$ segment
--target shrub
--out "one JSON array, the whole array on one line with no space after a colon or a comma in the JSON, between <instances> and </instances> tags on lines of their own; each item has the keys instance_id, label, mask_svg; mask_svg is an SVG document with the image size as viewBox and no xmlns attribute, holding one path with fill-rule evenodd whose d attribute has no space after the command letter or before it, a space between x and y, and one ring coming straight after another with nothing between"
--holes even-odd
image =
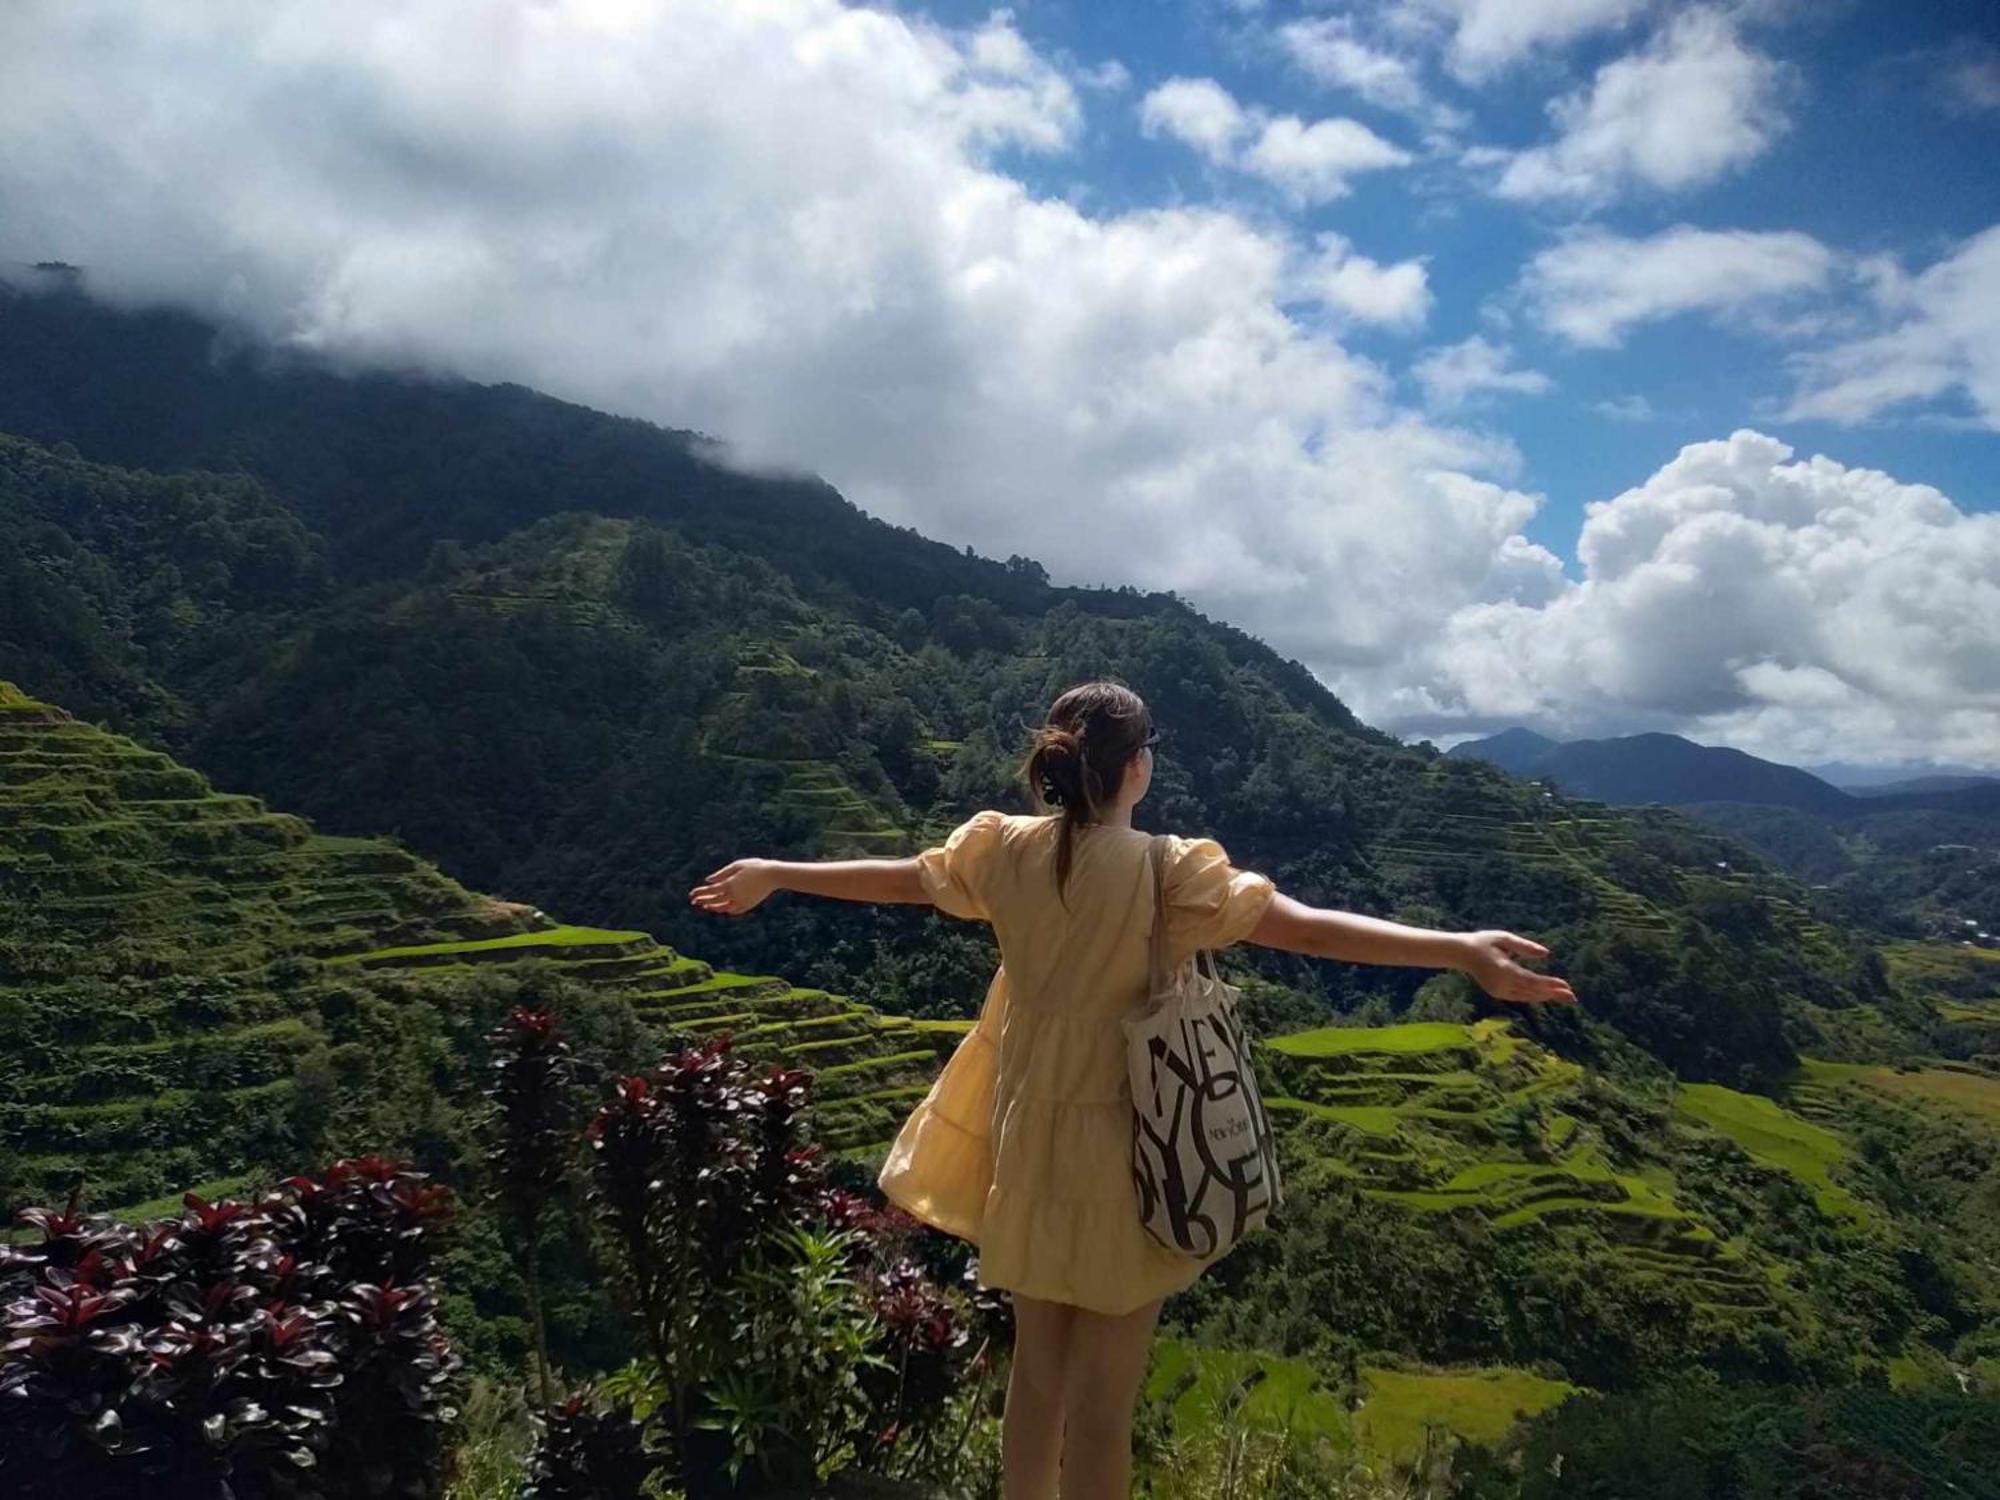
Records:
<instances>
[{"instance_id":1,"label":"shrub","mask_svg":"<svg viewBox=\"0 0 2000 1500\"><path fill-rule=\"evenodd\" d=\"M553 1011L544 1005L515 1006L488 1039L493 1052L487 1096L494 1110L493 1142L485 1157L496 1203L519 1244L532 1333L537 1387L543 1407L552 1404L551 1383L540 1269L540 1239L544 1212L568 1178L568 1162L575 1139L568 1108L575 1068Z\"/></svg>"},{"instance_id":2,"label":"shrub","mask_svg":"<svg viewBox=\"0 0 2000 1500\"><path fill-rule=\"evenodd\" d=\"M587 1390L535 1415L536 1444L518 1500L636 1500L653 1469L653 1461L646 1451L645 1430L628 1406L611 1402Z\"/></svg>"},{"instance_id":3,"label":"shrub","mask_svg":"<svg viewBox=\"0 0 2000 1500\"><path fill-rule=\"evenodd\" d=\"M363 1157L339 1162L321 1175L295 1177L254 1204L186 1197L183 1215L134 1228L65 1208L22 1211L40 1241L0 1250L0 1493L26 1500L109 1500L148 1492L179 1497L273 1496L296 1500L435 1495L458 1360L438 1327L429 1267L437 1234L451 1214L450 1194L396 1163Z\"/></svg>"},{"instance_id":4,"label":"shrub","mask_svg":"<svg viewBox=\"0 0 2000 1500\"><path fill-rule=\"evenodd\" d=\"M529 1496L572 1494L575 1464L589 1463L623 1474L634 1441L659 1475L694 1497L812 1489L841 1471L934 1477L958 1463L989 1386L1007 1311L1001 1297L947 1285L908 1250L916 1222L826 1183L817 1146L803 1144L811 1077L781 1066L753 1069L721 1037L676 1053L651 1072L620 1080L587 1129L593 1162L590 1202L618 1275L614 1284L638 1325L642 1356L591 1394L571 1398L542 1419ZM592 1479L609 1496L624 1480Z\"/></svg>"}]
</instances>

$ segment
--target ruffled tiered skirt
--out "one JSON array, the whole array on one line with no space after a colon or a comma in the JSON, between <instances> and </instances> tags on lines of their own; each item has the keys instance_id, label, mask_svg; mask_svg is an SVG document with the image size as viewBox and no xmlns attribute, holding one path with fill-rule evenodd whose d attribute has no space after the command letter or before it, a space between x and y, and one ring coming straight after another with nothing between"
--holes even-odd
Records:
<instances>
[{"instance_id":1,"label":"ruffled tiered skirt","mask_svg":"<svg viewBox=\"0 0 2000 1500\"><path fill-rule=\"evenodd\" d=\"M1143 1227L1130 1167L1131 1107L1122 1029L1113 1021L1008 1007L1003 970L995 979L979 1022L967 1033L899 1132L877 1177L888 1199L919 1219L977 1246L979 1284L1116 1316L1184 1289L1220 1257L1199 1259L1162 1247Z\"/></svg>"}]
</instances>

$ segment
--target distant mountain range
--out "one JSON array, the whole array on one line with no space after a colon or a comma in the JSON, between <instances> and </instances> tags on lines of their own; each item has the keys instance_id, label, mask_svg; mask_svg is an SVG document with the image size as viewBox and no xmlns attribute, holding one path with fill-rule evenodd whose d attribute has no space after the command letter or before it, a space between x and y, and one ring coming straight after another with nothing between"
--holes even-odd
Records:
<instances>
[{"instance_id":1,"label":"distant mountain range","mask_svg":"<svg viewBox=\"0 0 2000 1500\"><path fill-rule=\"evenodd\" d=\"M1656 803L1677 806L1716 802L1752 803L1836 814L1881 811L1892 806L2000 814L2000 778L1968 773L1931 774L1908 779L1845 788L1807 770L1767 760L1731 748L1702 745L1679 735L1656 732L1609 738L1561 741L1519 727L1452 747L1449 756L1483 761L1519 776L1547 779L1571 794L1624 805Z\"/></svg>"},{"instance_id":2,"label":"distant mountain range","mask_svg":"<svg viewBox=\"0 0 2000 1500\"><path fill-rule=\"evenodd\" d=\"M1864 795L1879 789L1906 790L1934 789L1946 783L1959 784L1994 778L1995 774L1967 765L1931 762L1895 767L1873 766L1841 761L1807 764L1801 768L1842 789Z\"/></svg>"},{"instance_id":3,"label":"distant mountain range","mask_svg":"<svg viewBox=\"0 0 2000 1500\"><path fill-rule=\"evenodd\" d=\"M2000 778L1958 773L1958 767L1891 782L1841 788L1806 770L1661 732L1563 743L1519 727L1452 747L1447 757L1484 761L1518 776L1547 780L1566 793L1616 804L1667 804L1752 847L1796 877L1826 891L1844 919L1918 936L1966 937L1969 933L2000 932Z\"/></svg>"}]
</instances>

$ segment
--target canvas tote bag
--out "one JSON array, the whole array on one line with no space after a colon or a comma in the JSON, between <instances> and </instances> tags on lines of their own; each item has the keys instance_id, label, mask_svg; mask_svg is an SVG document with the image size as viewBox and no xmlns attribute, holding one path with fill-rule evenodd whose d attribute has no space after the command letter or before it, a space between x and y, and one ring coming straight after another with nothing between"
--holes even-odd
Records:
<instances>
[{"instance_id":1,"label":"canvas tote bag","mask_svg":"<svg viewBox=\"0 0 2000 1500\"><path fill-rule=\"evenodd\" d=\"M1282 1201L1275 1143L1237 1014L1238 989L1221 981L1210 953L1205 972L1198 952L1176 969L1168 968L1162 856L1167 840L1155 835L1149 850L1155 901L1148 1002L1124 1021L1133 1105L1132 1168L1143 1222L1153 1237L1166 1247L1201 1258L1217 1255L1259 1226Z\"/></svg>"}]
</instances>

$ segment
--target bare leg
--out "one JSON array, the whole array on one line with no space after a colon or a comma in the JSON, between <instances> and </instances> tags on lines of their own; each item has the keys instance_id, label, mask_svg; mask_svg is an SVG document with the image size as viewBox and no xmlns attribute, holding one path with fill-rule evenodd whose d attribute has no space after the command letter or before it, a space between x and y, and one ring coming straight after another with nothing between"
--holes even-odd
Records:
<instances>
[{"instance_id":1,"label":"bare leg","mask_svg":"<svg viewBox=\"0 0 2000 1500\"><path fill-rule=\"evenodd\" d=\"M1057 1466L1062 1449L1064 1372L1078 1308L1066 1304L1016 1295L1012 1298L1015 1323L1015 1339L1002 1430L1003 1500L1056 1500Z\"/></svg>"},{"instance_id":2,"label":"bare leg","mask_svg":"<svg viewBox=\"0 0 2000 1500\"><path fill-rule=\"evenodd\" d=\"M1131 1481L1133 1412L1146 1368L1151 1340L1164 1299L1157 1299L1132 1312L1114 1317L1078 1309L1065 1374L1061 1480L1061 1500L1129 1500Z\"/></svg>"}]
</instances>

